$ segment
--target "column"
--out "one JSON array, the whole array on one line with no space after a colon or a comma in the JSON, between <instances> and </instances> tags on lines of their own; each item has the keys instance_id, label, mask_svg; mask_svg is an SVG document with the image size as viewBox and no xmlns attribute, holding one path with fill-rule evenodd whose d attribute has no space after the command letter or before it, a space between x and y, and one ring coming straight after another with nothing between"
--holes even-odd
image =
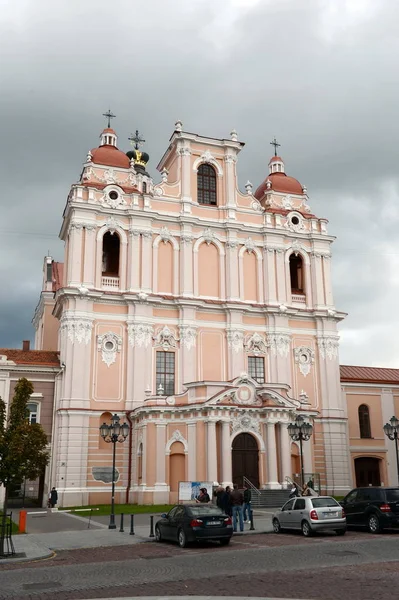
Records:
<instances>
[{"instance_id":1,"label":"column","mask_svg":"<svg viewBox=\"0 0 399 600\"><path fill-rule=\"evenodd\" d=\"M207 423L207 481L212 482L212 483L217 482L217 455L216 432L216 422L213 420L208 420Z\"/></svg>"},{"instance_id":2,"label":"column","mask_svg":"<svg viewBox=\"0 0 399 600\"><path fill-rule=\"evenodd\" d=\"M77 223L71 223L70 228L68 250L68 268L67 285L80 285L82 280L81 268L82 264L82 234L83 228L81 224Z\"/></svg>"},{"instance_id":3,"label":"column","mask_svg":"<svg viewBox=\"0 0 399 600\"><path fill-rule=\"evenodd\" d=\"M188 481L196 481L196 475L197 471L196 466L196 422L187 422L187 427L188 457Z\"/></svg>"},{"instance_id":4,"label":"column","mask_svg":"<svg viewBox=\"0 0 399 600\"><path fill-rule=\"evenodd\" d=\"M331 263L329 255L323 255L323 267L324 275L325 297L325 302L327 306L332 307L334 306L333 293L332 293L331 270Z\"/></svg>"},{"instance_id":5,"label":"column","mask_svg":"<svg viewBox=\"0 0 399 600\"><path fill-rule=\"evenodd\" d=\"M287 301L286 278L286 266L284 254L284 250L279 247L276 251L276 262L277 284L277 302L285 304Z\"/></svg>"},{"instance_id":6,"label":"column","mask_svg":"<svg viewBox=\"0 0 399 600\"><path fill-rule=\"evenodd\" d=\"M286 483L286 477L292 477L291 456L291 441L290 437L288 433L288 423L280 423L280 452L282 467L282 475L283 483Z\"/></svg>"},{"instance_id":7,"label":"column","mask_svg":"<svg viewBox=\"0 0 399 600\"><path fill-rule=\"evenodd\" d=\"M280 485L278 481L277 458L276 445L275 426L275 422L267 422L267 454L268 476L267 488L272 489L280 489Z\"/></svg>"},{"instance_id":8,"label":"column","mask_svg":"<svg viewBox=\"0 0 399 600\"><path fill-rule=\"evenodd\" d=\"M84 263L83 267L84 271L83 278L83 285L89 288L93 288L95 279L95 267L96 269L95 260L95 236L96 226L91 224L85 224L85 248Z\"/></svg>"},{"instance_id":9,"label":"column","mask_svg":"<svg viewBox=\"0 0 399 600\"><path fill-rule=\"evenodd\" d=\"M321 255L317 253L313 253L311 260L313 301L314 307L316 308L325 306L324 295L324 287L322 267L321 259Z\"/></svg>"},{"instance_id":10,"label":"column","mask_svg":"<svg viewBox=\"0 0 399 600\"><path fill-rule=\"evenodd\" d=\"M239 290L238 256L238 241L234 239L229 239L226 243L226 279L227 285L226 298L229 300L239 300L240 297Z\"/></svg>"},{"instance_id":11,"label":"column","mask_svg":"<svg viewBox=\"0 0 399 600\"><path fill-rule=\"evenodd\" d=\"M139 230L132 227L129 231L128 259L127 274L127 289L131 291L140 289L140 279L139 281L140 273L140 234Z\"/></svg>"},{"instance_id":12,"label":"column","mask_svg":"<svg viewBox=\"0 0 399 600\"><path fill-rule=\"evenodd\" d=\"M166 462L165 456L166 436L166 424L156 424L156 445L157 449L156 472L156 479L155 486L166 486L165 476L166 474L165 464Z\"/></svg>"},{"instance_id":13,"label":"column","mask_svg":"<svg viewBox=\"0 0 399 600\"><path fill-rule=\"evenodd\" d=\"M152 292L152 231L142 231L142 252L141 263L142 267L141 272L142 274L141 289L146 292Z\"/></svg>"},{"instance_id":14,"label":"column","mask_svg":"<svg viewBox=\"0 0 399 600\"><path fill-rule=\"evenodd\" d=\"M230 421L226 420L222 422L222 484L224 488L228 485L232 486L232 459L231 444Z\"/></svg>"},{"instance_id":15,"label":"column","mask_svg":"<svg viewBox=\"0 0 399 600\"><path fill-rule=\"evenodd\" d=\"M275 259L275 250L271 247L264 245L264 259L263 263L264 273L264 293L265 303L270 303L274 304L277 302L276 287Z\"/></svg>"}]
</instances>

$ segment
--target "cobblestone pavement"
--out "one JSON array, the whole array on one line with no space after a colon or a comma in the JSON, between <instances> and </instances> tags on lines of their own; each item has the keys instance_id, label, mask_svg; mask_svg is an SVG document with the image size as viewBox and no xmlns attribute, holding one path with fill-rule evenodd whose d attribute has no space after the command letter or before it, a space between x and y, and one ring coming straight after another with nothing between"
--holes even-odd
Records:
<instances>
[{"instance_id":1,"label":"cobblestone pavement","mask_svg":"<svg viewBox=\"0 0 399 600\"><path fill-rule=\"evenodd\" d=\"M132 596L173 595L267 596L281 598L305 598L321 600L341 600L350 592L351 600L390 599L394 597L391 590L399 588L399 562L388 562L399 557L399 535L374 536L351 531L345 538L322 536L306 539L298 535L259 535L236 537L230 547L204 546L182 549L170 544L145 543L129 547L100 548L61 552L53 559L33 563L1 565L0 570L0 598L18 600L26 599L45 600L70 600Z\"/></svg>"}]
</instances>

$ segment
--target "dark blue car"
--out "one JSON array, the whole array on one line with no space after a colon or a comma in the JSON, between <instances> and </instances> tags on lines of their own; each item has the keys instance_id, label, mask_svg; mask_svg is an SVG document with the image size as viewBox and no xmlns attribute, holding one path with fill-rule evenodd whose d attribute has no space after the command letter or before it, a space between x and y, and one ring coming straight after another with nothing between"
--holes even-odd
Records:
<instances>
[{"instance_id":1,"label":"dark blue car","mask_svg":"<svg viewBox=\"0 0 399 600\"><path fill-rule=\"evenodd\" d=\"M230 542L233 532L232 519L216 506L211 504L202 504L201 503L186 505L176 505L170 510L168 514L163 514L161 519L155 524L155 533L156 541L160 542L166 540L177 542L181 548L186 547L188 543L193 542L213 540L219 541L221 545L226 545Z\"/></svg>"}]
</instances>

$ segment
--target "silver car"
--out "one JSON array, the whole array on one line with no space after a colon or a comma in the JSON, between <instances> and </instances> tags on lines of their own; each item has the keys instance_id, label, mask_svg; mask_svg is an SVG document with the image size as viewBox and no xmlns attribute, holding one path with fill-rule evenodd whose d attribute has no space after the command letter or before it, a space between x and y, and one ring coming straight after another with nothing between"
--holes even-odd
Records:
<instances>
[{"instance_id":1,"label":"silver car","mask_svg":"<svg viewBox=\"0 0 399 600\"><path fill-rule=\"evenodd\" d=\"M292 499L285 503L283 507L273 515L273 529L275 533L279 533L283 530L301 530L304 536L308 537L317 531L333 530L339 535L344 535L346 532L346 522L345 513L342 507L334 498L326 496L320 497L301 497Z\"/></svg>"}]
</instances>

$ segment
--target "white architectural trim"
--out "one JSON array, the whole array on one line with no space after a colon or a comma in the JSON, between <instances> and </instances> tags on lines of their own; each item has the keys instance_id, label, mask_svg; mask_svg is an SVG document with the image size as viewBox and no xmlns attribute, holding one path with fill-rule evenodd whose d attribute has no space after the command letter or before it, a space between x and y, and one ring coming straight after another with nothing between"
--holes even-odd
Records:
<instances>
[{"instance_id":1,"label":"white architectural trim","mask_svg":"<svg viewBox=\"0 0 399 600\"><path fill-rule=\"evenodd\" d=\"M179 429L176 429L171 436L166 444L165 449L165 455L170 455L171 447L175 442L179 442L183 444L184 448L184 453L187 454L188 452L188 442L180 431Z\"/></svg>"},{"instance_id":2,"label":"white architectural trim","mask_svg":"<svg viewBox=\"0 0 399 600\"><path fill-rule=\"evenodd\" d=\"M203 164L208 164L214 167L219 177L223 177L223 170L222 168L214 156L208 150L195 160L193 164L193 171L197 172L200 165Z\"/></svg>"}]
</instances>

